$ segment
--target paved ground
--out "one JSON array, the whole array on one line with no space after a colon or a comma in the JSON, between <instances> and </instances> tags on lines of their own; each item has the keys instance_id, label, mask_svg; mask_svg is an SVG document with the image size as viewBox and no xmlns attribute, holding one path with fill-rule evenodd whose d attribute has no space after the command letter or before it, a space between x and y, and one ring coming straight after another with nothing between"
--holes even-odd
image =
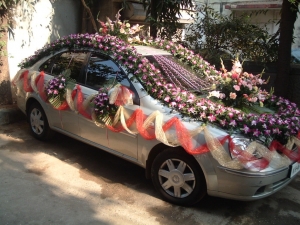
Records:
<instances>
[{"instance_id":1,"label":"paved ground","mask_svg":"<svg viewBox=\"0 0 300 225\"><path fill-rule=\"evenodd\" d=\"M242 202L210 197L206 197L203 201L194 207L188 208L172 205L160 200L152 185L151 181L145 179L144 169L104 152L64 136L57 135L53 141L46 143L33 139L29 133L28 124L24 121L0 126L0 224L96 224L193 224L208 225L212 224L233 225L283 224L294 225L300 225L300 175L288 186L283 190L265 199L252 202Z\"/></svg>"}]
</instances>

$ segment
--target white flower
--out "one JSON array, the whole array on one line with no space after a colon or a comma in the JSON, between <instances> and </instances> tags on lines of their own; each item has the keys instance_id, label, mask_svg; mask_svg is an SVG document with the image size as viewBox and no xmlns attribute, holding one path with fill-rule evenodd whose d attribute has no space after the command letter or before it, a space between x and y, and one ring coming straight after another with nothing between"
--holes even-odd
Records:
<instances>
[{"instance_id":1,"label":"white flower","mask_svg":"<svg viewBox=\"0 0 300 225\"><path fill-rule=\"evenodd\" d=\"M240 60L235 60L233 64L232 71L231 72L239 74L241 74L242 70L242 66L240 62L238 61Z\"/></svg>"},{"instance_id":2,"label":"white flower","mask_svg":"<svg viewBox=\"0 0 300 225\"><path fill-rule=\"evenodd\" d=\"M220 92L218 91L213 91L209 92L209 94L207 98L214 97L220 98Z\"/></svg>"}]
</instances>

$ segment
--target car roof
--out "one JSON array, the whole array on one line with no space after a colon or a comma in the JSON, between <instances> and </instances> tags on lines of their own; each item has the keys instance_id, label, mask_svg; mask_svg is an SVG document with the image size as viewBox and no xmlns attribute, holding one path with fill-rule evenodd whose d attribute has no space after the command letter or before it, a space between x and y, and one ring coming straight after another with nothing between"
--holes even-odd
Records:
<instances>
[{"instance_id":1,"label":"car roof","mask_svg":"<svg viewBox=\"0 0 300 225\"><path fill-rule=\"evenodd\" d=\"M148 46L134 46L137 50L138 53L144 56L151 55L171 55L170 53L164 50L155 48Z\"/></svg>"}]
</instances>

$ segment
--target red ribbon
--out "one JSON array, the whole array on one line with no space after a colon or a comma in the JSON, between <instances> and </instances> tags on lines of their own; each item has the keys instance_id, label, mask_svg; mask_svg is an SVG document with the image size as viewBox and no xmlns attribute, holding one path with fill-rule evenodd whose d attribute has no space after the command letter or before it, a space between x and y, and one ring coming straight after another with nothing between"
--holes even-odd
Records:
<instances>
[{"instance_id":1,"label":"red ribbon","mask_svg":"<svg viewBox=\"0 0 300 225\"><path fill-rule=\"evenodd\" d=\"M114 103L117 106L119 106L127 104L128 99L133 95L133 92L126 87L122 85L120 87L121 91L119 92L117 97Z\"/></svg>"},{"instance_id":2,"label":"red ribbon","mask_svg":"<svg viewBox=\"0 0 300 225\"><path fill-rule=\"evenodd\" d=\"M33 90L31 86L28 82L28 77L29 71L27 70L25 71L21 74L21 75L19 79L22 79L23 77L23 90L26 92L33 92Z\"/></svg>"},{"instance_id":3,"label":"red ribbon","mask_svg":"<svg viewBox=\"0 0 300 225\"><path fill-rule=\"evenodd\" d=\"M47 102L47 98L44 88L44 71L41 71L37 78L36 77L35 84L36 84L39 95L43 101Z\"/></svg>"},{"instance_id":4,"label":"red ribbon","mask_svg":"<svg viewBox=\"0 0 300 225\"><path fill-rule=\"evenodd\" d=\"M77 90L77 108L79 113L88 119L90 119L91 121L92 118L90 114L86 112L84 108L83 109L83 104L84 100L83 93L82 93L80 85L78 85L76 86Z\"/></svg>"},{"instance_id":5,"label":"red ribbon","mask_svg":"<svg viewBox=\"0 0 300 225\"><path fill-rule=\"evenodd\" d=\"M293 151L289 149L288 149L280 143L278 141L274 140L273 140L270 146L270 150L272 151L277 150L281 152L285 155L290 159L294 161L300 162L300 152L298 147L298 151Z\"/></svg>"}]
</instances>

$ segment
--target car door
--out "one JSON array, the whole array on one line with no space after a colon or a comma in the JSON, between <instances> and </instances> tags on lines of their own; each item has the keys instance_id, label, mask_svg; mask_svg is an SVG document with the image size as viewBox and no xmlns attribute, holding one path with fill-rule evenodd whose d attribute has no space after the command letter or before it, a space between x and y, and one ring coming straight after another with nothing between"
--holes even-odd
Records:
<instances>
[{"instance_id":1,"label":"car door","mask_svg":"<svg viewBox=\"0 0 300 225\"><path fill-rule=\"evenodd\" d=\"M90 57L89 64L88 62L87 69L85 79L85 86L81 88L86 99L90 94L96 94L100 88L110 88L119 83L126 86L130 88L133 92L135 96L134 101L135 105L130 107L133 109L136 108L139 103L138 97L134 88L122 69L111 59L107 56L102 54L93 52ZM111 149L120 153L125 157L128 157L132 159L137 159L137 136L130 134L126 131L118 133L113 132L109 130L105 127L96 126L94 122L82 116L79 119L79 124L81 137Z\"/></svg>"},{"instance_id":2,"label":"car door","mask_svg":"<svg viewBox=\"0 0 300 225\"><path fill-rule=\"evenodd\" d=\"M61 74L66 70L70 70L71 75L70 76L73 80L80 84L82 82L81 77L81 73L83 72L86 62L88 58L89 52L83 51L67 51L60 53L51 58L41 65L40 70L45 72L46 77L51 76L50 79ZM74 111L69 108L65 110L60 110L52 109L56 110L56 114L57 118L55 121L54 126L68 133L79 136L78 119L78 114Z\"/></svg>"}]
</instances>

